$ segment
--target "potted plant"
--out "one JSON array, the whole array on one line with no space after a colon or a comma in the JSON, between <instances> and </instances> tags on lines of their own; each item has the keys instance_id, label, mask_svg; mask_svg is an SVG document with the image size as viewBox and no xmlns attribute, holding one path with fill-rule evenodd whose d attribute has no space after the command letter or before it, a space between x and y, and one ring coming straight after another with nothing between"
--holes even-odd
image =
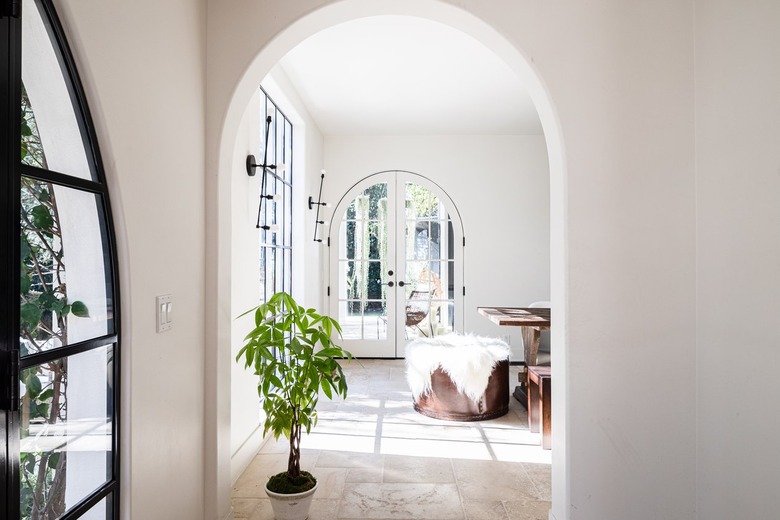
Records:
<instances>
[{"instance_id":1,"label":"potted plant","mask_svg":"<svg viewBox=\"0 0 780 520\"><path fill-rule=\"evenodd\" d=\"M282 435L289 439L289 454L287 470L271 477L266 484L266 492L271 500L275 517L279 520L306 519L317 484L316 480L309 472L300 470L300 443L303 429L308 434L317 421L317 406L320 389L331 400L335 394L346 398L348 388L338 358L351 359L351 354L332 342L334 330L341 334L341 328L336 320L300 306L287 292L275 293L267 302L245 312L241 316L254 312L255 326L245 337L245 344L236 356L237 363L243 356L246 369L252 369L259 377L258 390L265 413L264 436L270 431L276 440Z\"/></svg>"}]
</instances>

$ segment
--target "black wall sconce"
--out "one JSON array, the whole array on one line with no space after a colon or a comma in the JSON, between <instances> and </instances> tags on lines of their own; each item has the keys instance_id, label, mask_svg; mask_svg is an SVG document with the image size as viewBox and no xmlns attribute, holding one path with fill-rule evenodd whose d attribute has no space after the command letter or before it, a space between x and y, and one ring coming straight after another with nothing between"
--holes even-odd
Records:
<instances>
[{"instance_id":1,"label":"black wall sconce","mask_svg":"<svg viewBox=\"0 0 780 520\"><path fill-rule=\"evenodd\" d=\"M260 225L261 214L264 200L274 201L275 202L281 200L280 194L266 194L266 181L268 169L277 173L282 172L286 169L285 163L271 164L267 164L267 158L269 135L270 125L273 118L269 115L266 119L265 139L263 161L261 164L256 163L256 159L254 155L248 155L246 159L246 169L248 176L255 176L256 172L256 168L262 168L262 178L259 204L256 228L276 233L280 230L278 225Z\"/></svg>"},{"instance_id":2,"label":"black wall sconce","mask_svg":"<svg viewBox=\"0 0 780 520\"><path fill-rule=\"evenodd\" d=\"M324 169L321 174L321 179L318 197L316 202L313 197L309 195L308 202L308 206L310 210L314 209L314 206L316 206L316 210L314 234L314 241L320 243L324 242L321 238L317 238L318 225L325 225L328 223L325 221L320 219L319 215L320 211L320 207L329 207L329 204L322 202L321 197L325 174Z\"/></svg>"}]
</instances>

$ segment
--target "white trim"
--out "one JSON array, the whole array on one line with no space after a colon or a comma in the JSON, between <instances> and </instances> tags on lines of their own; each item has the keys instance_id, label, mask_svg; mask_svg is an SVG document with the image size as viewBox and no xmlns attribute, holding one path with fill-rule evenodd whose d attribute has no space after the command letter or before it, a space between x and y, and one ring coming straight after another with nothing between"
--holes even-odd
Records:
<instances>
[{"instance_id":1,"label":"white trim","mask_svg":"<svg viewBox=\"0 0 780 520\"><path fill-rule=\"evenodd\" d=\"M234 452L231 457L231 483L234 484L246 469L257 454L267 441L267 438L263 437L263 427L260 423L249 435L244 441Z\"/></svg>"}]
</instances>

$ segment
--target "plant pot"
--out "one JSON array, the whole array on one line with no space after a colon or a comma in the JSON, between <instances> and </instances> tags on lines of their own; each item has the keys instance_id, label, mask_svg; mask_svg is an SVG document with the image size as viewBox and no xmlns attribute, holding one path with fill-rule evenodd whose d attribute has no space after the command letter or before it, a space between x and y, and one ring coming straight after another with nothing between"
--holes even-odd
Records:
<instances>
[{"instance_id":1,"label":"plant pot","mask_svg":"<svg viewBox=\"0 0 780 520\"><path fill-rule=\"evenodd\" d=\"M314 494L318 487L318 482L313 488L304 492L292 494L280 494L269 490L266 486L265 490L270 500L275 520L307 520L311 504Z\"/></svg>"}]
</instances>

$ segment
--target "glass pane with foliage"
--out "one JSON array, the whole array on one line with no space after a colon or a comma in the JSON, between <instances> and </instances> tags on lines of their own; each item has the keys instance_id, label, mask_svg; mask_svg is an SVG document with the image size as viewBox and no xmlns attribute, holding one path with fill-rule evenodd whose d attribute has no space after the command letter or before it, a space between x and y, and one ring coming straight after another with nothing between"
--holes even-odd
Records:
<instances>
[{"instance_id":1,"label":"glass pane with foliage","mask_svg":"<svg viewBox=\"0 0 780 520\"><path fill-rule=\"evenodd\" d=\"M29 128L38 136L38 145L47 152L45 167L38 162L40 155L28 148L29 155L22 152L22 162L29 165L42 167L82 179L96 180L94 168L90 167L90 162L86 151L83 130L72 101L68 78L64 71L55 46L50 39L50 33L43 21L39 8L40 2L24 1L22 5L24 25L22 33L22 79L24 83L23 107L33 105L36 110L34 127Z\"/></svg>"},{"instance_id":2,"label":"glass pane with foliage","mask_svg":"<svg viewBox=\"0 0 780 520\"><path fill-rule=\"evenodd\" d=\"M112 429L110 419L112 415L112 379L113 347L107 346L32 367L20 373L20 448L21 518L25 520L54 520L111 478Z\"/></svg>"},{"instance_id":3,"label":"glass pane with foliage","mask_svg":"<svg viewBox=\"0 0 780 520\"><path fill-rule=\"evenodd\" d=\"M101 223L103 216L99 196L27 177L21 179L20 296L20 338L22 357L90 338L104 335L112 331L110 283L106 276L107 246ZM28 98L22 97L22 158L25 163L47 168L47 157L42 147L36 119Z\"/></svg>"}]
</instances>

